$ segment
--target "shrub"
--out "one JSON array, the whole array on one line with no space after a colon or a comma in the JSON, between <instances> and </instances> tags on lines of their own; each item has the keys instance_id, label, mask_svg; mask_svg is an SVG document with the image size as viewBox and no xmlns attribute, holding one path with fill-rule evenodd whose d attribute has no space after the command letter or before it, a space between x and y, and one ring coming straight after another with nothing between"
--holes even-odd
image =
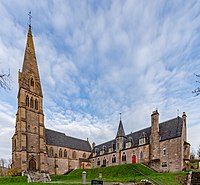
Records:
<instances>
[{"instance_id":1,"label":"shrub","mask_svg":"<svg viewBox=\"0 0 200 185\"><path fill-rule=\"evenodd\" d=\"M12 169L8 170L7 175L10 176L21 176L22 173L20 168L10 168Z\"/></svg>"}]
</instances>

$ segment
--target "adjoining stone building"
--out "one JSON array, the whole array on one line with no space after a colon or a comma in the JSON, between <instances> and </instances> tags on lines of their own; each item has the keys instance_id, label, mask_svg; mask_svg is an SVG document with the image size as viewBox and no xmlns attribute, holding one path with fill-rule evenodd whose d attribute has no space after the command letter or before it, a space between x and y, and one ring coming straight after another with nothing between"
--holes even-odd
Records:
<instances>
[{"instance_id":1,"label":"adjoining stone building","mask_svg":"<svg viewBox=\"0 0 200 185\"><path fill-rule=\"evenodd\" d=\"M126 135L123 126L121 119L120 121L117 133L116 138L112 140L102 144L93 147L92 154L90 158L93 167L107 166L111 166L120 164L133 163L133 164L137 162L145 164L156 170L161 172L168 171L182 171L187 165L189 161L190 157L190 145L187 141L186 132L186 115L187 114L183 113L182 118L178 117L164 122L159 124L159 114L157 110L152 112L151 119L151 127L146 128L130 134Z\"/></svg>"},{"instance_id":2,"label":"adjoining stone building","mask_svg":"<svg viewBox=\"0 0 200 185\"><path fill-rule=\"evenodd\" d=\"M115 139L91 148L89 141L67 136L63 133L52 130L46 129L44 124L43 101L43 96L42 91L32 35L31 26L29 27L26 46L22 70L19 74L18 108L16 116L16 121L15 132L12 138L12 168L19 168L23 171L35 171L48 172L51 174L63 174L73 169L80 168L85 168L105 166L109 166L127 163L135 163L137 162L146 164L158 171L180 171L185 168L186 164L189 160L190 156L190 145L187 141L186 132L186 115L184 112L182 118L178 117L159 124L159 115L158 111L154 111L151 117L152 119L151 127L126 135L123 126L121 119L120 121L118 131Z\"/></svg>"}]
</instances>

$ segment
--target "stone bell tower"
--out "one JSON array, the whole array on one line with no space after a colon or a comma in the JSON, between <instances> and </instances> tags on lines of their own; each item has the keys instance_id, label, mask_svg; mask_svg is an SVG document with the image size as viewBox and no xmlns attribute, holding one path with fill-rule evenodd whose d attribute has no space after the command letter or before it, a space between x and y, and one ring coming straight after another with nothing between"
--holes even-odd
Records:
<instances>
[{"instance_id":1,"label":"stone bell tower","mask_svg":"<svg viewBox=\"0 0 200 185\"><path fill-rule=\"evenodd\" d=\"M18 108L16 116L16 121L15 132L12 138L12 168L19 168L23 171L48 171L47 160L46 146L45 131L44 123L43 104L43 98L42 91L39 74L35 52L32 34L31 25L29 25L27 40L24 58L22 72L19 71L18 82L19 86L18 95Z\"/></svg>"}]
</instances>

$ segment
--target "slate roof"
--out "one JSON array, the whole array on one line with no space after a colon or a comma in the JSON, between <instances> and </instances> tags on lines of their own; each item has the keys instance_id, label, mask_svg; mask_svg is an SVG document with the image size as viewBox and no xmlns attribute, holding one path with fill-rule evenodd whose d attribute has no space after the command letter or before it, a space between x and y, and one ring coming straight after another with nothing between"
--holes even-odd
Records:
<instances>
[{"instance_id":1,"label":"slate roof","mask_svg":"<svg viewBox=\"0 0 200 185\"><path fill-rule=\"evenodd\" d=\"M119 128L118 126L117 136L115 137L125 137L125 134L122 122L120 119Z\"/></svg>"},{"instance_id":2,"label":"slate roof","mask_svg":"<svg viewBox=\"0 0 200 185\"><path fill-rule=\"evenodd\" d=\"M174 138L180 137L182 133L183 119L180 117L176 117L176 118L160 123L159 125L160 141L168 140ZM146 138L146 144L150 144L151 128L152 127L148 127L148 128L143 129L130 134L126 135L126 141L124 142L130 142L128 141L132 140L132 147L136 147L139 146L139 139L142 137L140 136L145 134ZM100 154L100 150L104 147L106 148L105 153L105 155L108 151L108 148L113 146L111 145L116 145L116 142L114 138L113 140L103 143L99 145L95 146L92 152L95 152L96 149L98 156Z\"/></svg>"},{"instance_id":3,"label":"slate roof","mask_svg":"<svg viewBox=\"0 0 200 185\"><path fill-rule=\"evenodd\" d=\"M79 150L90 152L91 152L91 147L89 142L85 140L83 140L76 138L68 136L63 133L48 129L45 129L46 139L47 146L48 145L50 145L64 147Z\"/></svg>"}]
</instances>

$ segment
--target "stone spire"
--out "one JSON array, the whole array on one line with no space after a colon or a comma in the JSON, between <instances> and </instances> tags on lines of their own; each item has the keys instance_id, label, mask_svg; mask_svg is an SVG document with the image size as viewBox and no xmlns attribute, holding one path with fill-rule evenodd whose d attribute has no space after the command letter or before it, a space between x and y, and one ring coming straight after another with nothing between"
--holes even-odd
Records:
<instances>
[{"instance_id":1,"label":"stone spire","mask_svg":"<svg viewBox=\"0 0 200 185\"><path fill-rule=\"evenodd\" d=\"M26 47L25 52L23 64L22 72L19 72L19 91L21 87L22 88L29 90L38 95L42 96L42 90L41 86L39 73L37 63L34 46L31 27L29 24L29 29L28 31Z\"/></svg>"},{"instance_id":2,"label":"stone spire","mask_svg":"<svg viewBox=\"0 0 200 185\"><path fill-rule=\"evenodd\" d=\"M120 115L120 120L117 133L116 138L119 137L125 137L125 133L121 119L121 112Z\"/></svg>"}]
</instances>

